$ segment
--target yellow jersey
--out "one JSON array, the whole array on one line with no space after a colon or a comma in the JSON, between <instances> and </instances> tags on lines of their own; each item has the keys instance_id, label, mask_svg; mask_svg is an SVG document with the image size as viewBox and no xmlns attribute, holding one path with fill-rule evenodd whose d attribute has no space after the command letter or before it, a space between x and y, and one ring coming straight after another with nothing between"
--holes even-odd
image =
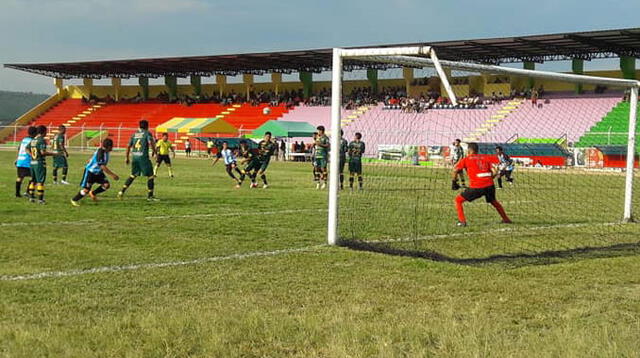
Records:
<instances>
[{"instance_id":1,"label":"yellow jersey","mask_svg":"<svg viewBox=\"0 0 640 358\"><path fill-rule=\"evenodd\" d=\"M169 155L172 145L171 141L168 141L160 140L156 143L156 147L158 150L158 154L161 155Z\"/></svg>"}]
</instances>

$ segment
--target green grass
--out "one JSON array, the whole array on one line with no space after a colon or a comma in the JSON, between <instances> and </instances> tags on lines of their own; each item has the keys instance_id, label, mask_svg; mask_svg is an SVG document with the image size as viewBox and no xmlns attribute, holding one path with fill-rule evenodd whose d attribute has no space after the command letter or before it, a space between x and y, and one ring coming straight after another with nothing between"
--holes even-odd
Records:
<instances>
[{"instance_id":1,"label":"green grass","mask_svg":"<svg viewBox=\"0 0 640 358\"><path fill-rule=\"evenodd\" d=\"M0 356L16 357L57 356L281 357L506 356L636 356L640 350L640 285L636 225L608 224L620 219L622 177L618 174L516 172L516 185L498 193L516 222L508 231L497 231L496 216L483 202L468 205L470 227L456 232L446 172L440 169L366 166L366 191L341 195L341 232L344 237L361 242L409 239L384 245L401 253L435 252L460 261L439 261L323 246L326 233L326 193L312 189L309 164L273 162L269 170L270 190L233 189L220 164L212 169L207 161L176 159L176 179L168 179L163 168L157 186L158 203L146 203L144 180L137 180L124 201L115 200L115 189L106 193L98 204L85 200L81 208L72 208L68 202L77 186L47 186L47 206L38 206L13 198L14 152L0 152L0 277ZM175 262L296 248L309 248L287 254L248 257L177 266L137 269L7 282L7 277L57 271L68 272L99 267ZM89 153L71 156L70 182L80 181L81 165ZM121 156L113 155L113 169L121 175L127 173ZM504 255L522 255L498 260L493 258ZM580 227L565 227L566 223L581 223Z\"/></svg>"}]
</instances>

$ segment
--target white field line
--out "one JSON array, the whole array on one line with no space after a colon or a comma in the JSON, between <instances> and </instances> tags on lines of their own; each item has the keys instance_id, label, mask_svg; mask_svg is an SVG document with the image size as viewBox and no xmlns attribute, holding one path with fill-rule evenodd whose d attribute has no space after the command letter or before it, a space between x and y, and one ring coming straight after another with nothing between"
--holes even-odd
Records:
<instances>
[{"instance_id":1,"label":"white field line","mask_svg":"<svg viewBox=\"0 0 640 358\"><path fill-rule=\"evenodd\" d=\"M281 214L283 215L310 212L327 212L327 209L291 209L289 210L259 211L253 212L244 211L240 212L227 212L203 214L166 215L154 216L148 216L142 217L142 219L149 220L180 219L214 217L232 217L270 215L276 215ZM37 225L82 225L96 222L96 220L90 219L84 219L86 220L68 221L36 222L0 222L0 227L24 226ZM509 205L514 204L531 204L533 203L548 202L543 200L525 200L521 201L515 200L507 200L500 203ZM421 208L438 208L453 207L453 203L435 203L421 206ZM481 199L473 203L469 203L466 205L476 205L485 203Z\"/></svg>"},{"instance_id":2,"label":"white field line","mask_svg":"<svg viewBox=\"0 0 640 358\"><path fill-rule=\"evenodd\" d=\"M265 211L249 212L245 211L241 212L224 212L212 214L195 214L175 215L153 216L147 216L143 218L145 219L151 220L156 219L162 219L185 218L191 218L214 217L244 216L263 215L292 214L298 213L309 212L326 212L328 209L297 209L295 210L287 210Z\"/></svg>"},{"instance_id":3,"label":"white field line","mask_svg":"<svg viewBox=\"0 0 640 358\"><path fill-rule=\"evenodd\" d=\"M18 275L8 275L0 276L0 281L21 281L78 276L101 273L109 273L147 269L163 268L181 266L199 265L209 263L233 260L239 260L260 257L267 257L295 253L306 252L325 247L328 245L315 245L313 246L267 251L253 252L223 256L218 256L181 261L175 261L155 263L134 264L118 266L107 266L84 269L80 269L64 271L52 271Z\"/></svg>"},{"instance_id":4,"label":"white field line","mask_svg":"<svg viewBox=\"0 0 640 358\"><path fill-rule=\"evenodd\" d=\"M64 221L42 222L10 222L0 223L0 227L23 226L36 225L40 226L45 225L82 225L96 222L92 219L86 219L88 220L68 221Z\"/></svg>"},{"instance_id":5,"label":"white field line","mask_svg":"<svg viewBox=\"0 0 640 358\"><path fill-rule=\"evenodd\" d=\"M191 218L214 217L251 216L270 215L303 213L308 212L327 212L327 209L299 209L294 210L287 210L265 211L250 212L246 211L240 212L225 212L213 214L195 214L175 215L153 216L148 216L142 217L142 219L149 220L168 219ZM65 225L80 225L97 222L96 220L88 219L87 220L69 221L36 222L10 222L0 223L0 227L22 226L39 225L37 226L48 225L56 225L60 224Z\"/></svg>"},{"instance_id":6,"label":"white field line","mask_svg":"<svg viewBox=\"0 0 640 358\"><path fill-rule=\"evenodd\" d=\"M326 244L318 245L269 251L254 252L224 256L218 256L182 261L178 261L157 263L135 264L119 266L106 266L87 269L83 269L63 271L52 271L18 275L8 275L0 276L0 281L20 281L77 276L100 273L107 273L148 269L195 265L232 260L238 260L257 257L261 257L276 256L284 254L306 252L328 246ZM613 222L609 223L587 223L565 224L518 228L504 228L488 231L455 233L451 234L431 235L413 239L409 238L400 239L378 240L365 241L371 243L412 242L410 241L443 238L469 236L491 233L521 231L535 231L556 228L583 227L594 226L606 226L623 225L618 222Z\"/></svg>"},{"instance_id":7,"label":"white field line","mask_svg":"<svg viewBox=\"0 0 640 358\"><path fill-rule=\"evenodd\" d=\"M264 211L250 212L246 211L238 212L227 212L203 214L166 215L154 216L148 216L142 217L142 219L149 220L177 219L186 218L226 217L243 216L251 216L287 214L293 214L309 212L327 212L327 209L297 209L293 210L286 210ZM41 226L44 225L82 225L96 222L96 220L90 219L85 220L69 221L33 222L0 222L0 227L26 226L35 225ZM502 204L521 204L541 202L546 202L544 201L503 201ZM453 204L448 204L443 203L439 204L428 204L423 206L423 208L446 207L453 206ZM475 203L471 205L476 205Z\"/></svg>"},{"instance_id":8,"label":"white field line","mask_svg":"<svg viewBox=\"0 0 640 358\"><path fill-rule=\"evenodd\" d=\"M517 227L517 224L508 224L512 226L486 231L463 232L422 236L417 238L386 239L378 240L363 240L363 242L370 243L383 243L406 242L418 241L434 239L457 237L474 236L482 234L489 234L509 232L516 232L537 231L560 228L575 228L595 226L604 226L627 225L627 224L620 222L610 222L608 223L584 223L562 224L525 227Z\"/></svg>"}]
</instances>

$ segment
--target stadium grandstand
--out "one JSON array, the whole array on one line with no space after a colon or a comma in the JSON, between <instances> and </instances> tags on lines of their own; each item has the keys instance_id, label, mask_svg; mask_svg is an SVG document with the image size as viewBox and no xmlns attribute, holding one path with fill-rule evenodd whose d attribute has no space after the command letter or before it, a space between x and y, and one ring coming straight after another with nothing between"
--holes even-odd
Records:
<instances>
[{"instance_id":1,"label":"stadium grandstand","mask_svg":"<svg viewBox=\"0 0 640 358\"><path fill-rule=\"evenodd\" d=\"M24 135L28 125L43 124L49 127L53 136L60 124L68 126L67 137L70 147L91 147L107 136L113 138L117 149L124 147L138 120L145 117L154 132L168 131L179 148L187 138L251 136L252 131L272 119L330 126L330 81L313 80L315 75L331 70L331 49L313 49L302 51L64 63L22 64L4 64L5 67L55 78L56 93L0 131L0 144L15 145ZM438 77L418 78L412 68L403 68L396 79L380 74L397 68L387 64L348 60L346 70L366 70L366 78L344 81L345 104L343 126L348 137L357 132L382 133L369 136L368 157L382 157L384 146L400 144L445 147L456 137L469 141L523 145L557 145L564 151L570 148L588 148L597 149L625 146L629 107L627 95L620 89L533 79L514 76L450 74L453 91L462 100L460 105L452 106ZM523 69L535 69L537 64L552 61L571 61L570 73L629 79L640 79L640 72L635 67L635 59L640 56L640 28L426 43L392 44L379 47L425 45L436 49L439 59L491 64L522 63ZM605 58L619 58L619 68L606 71L585 71L585 61ZM214 120L221 120L234 127L235 131L215 132L215 126L203 126ZM122 79L138 78L138 85L122 85ZM271 82L255 82L255 76L270 75ZM111 79L111 85L93 85L96 79ZM299 81L284 81L283 75L298 74ZM402 122L402 138L390 131ZM150 85L149 79L164 78L164 85ZM82 85L64 84L67 80L82 80ZM215 83L203 83L204 77L215 77ZM190 84L178 84L178 78L189 78ZM241 77L241 83L228 81L232 77ZM455 120L455 131L451 131L451 122Z\"/></svg>"}]
</instances>

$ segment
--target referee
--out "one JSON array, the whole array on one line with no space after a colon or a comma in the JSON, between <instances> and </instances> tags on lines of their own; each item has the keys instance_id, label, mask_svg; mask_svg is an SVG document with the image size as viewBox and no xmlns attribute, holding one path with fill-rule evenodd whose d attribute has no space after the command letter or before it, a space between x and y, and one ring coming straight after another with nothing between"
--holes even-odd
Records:
<instances>
[{"instance_id":1,"label":"referee","mask_svg":"<svg viewBox=\"0 0 640 358\"><path fill-rule=\"evenodd\" d=\"M170 178L174 177L171 165L171 159L169 153L171 152L173 158L175 158L175 151L172 144L168 139L168 133L163 133L161 139L156 142L157 153L158 153L154 170L154 175L158 176L157 175L158 170L163 161L167 166Z\"/></svg>"}]
</instances>

